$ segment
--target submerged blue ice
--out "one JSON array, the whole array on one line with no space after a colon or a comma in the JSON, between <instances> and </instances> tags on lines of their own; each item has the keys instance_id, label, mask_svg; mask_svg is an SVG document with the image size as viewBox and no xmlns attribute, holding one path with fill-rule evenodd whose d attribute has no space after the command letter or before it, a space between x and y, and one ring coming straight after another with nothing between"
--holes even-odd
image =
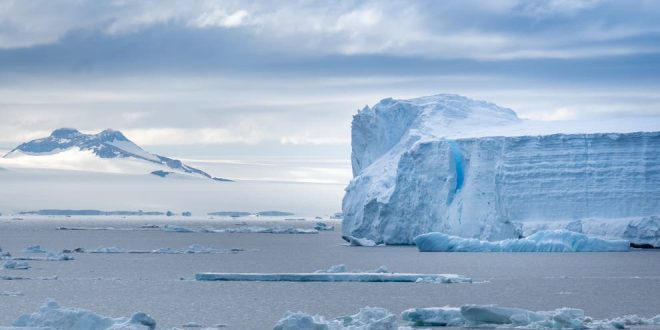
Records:
<instances>
[{"instance_id":1,"label":"submerged blue ice","mask_svg":"<svg viewBox=\"0 0 660 330\"><path fill-rule=\"evenodd\" d=\"M623 240L606 240L566 230L548 230L537 232L529 237L518 239L509 239L495 242L453 236L437 232L428 233L415 237L414 241L420 252L618 252L629 251L630 247L629 241Z\"/></svg>"}]
</instances>

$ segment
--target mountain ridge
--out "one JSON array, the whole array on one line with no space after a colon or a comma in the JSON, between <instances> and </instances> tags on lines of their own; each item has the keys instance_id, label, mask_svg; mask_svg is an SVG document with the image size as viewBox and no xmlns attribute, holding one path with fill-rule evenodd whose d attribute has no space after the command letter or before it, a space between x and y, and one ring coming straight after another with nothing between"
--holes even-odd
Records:
<instances>
[{"instance_id":1,"label":"mountain ridge","mask_svg":"<svg viewBox=\"0 0 660 330\"><path fill-rule=\"evenodd\" d=\"M120 130L106 129L96 134L85 134L73 128L57 128L48 137L37 139L20 144L2 157L7 159L29 156L42 156L59 154L77 148L81 151L89 151L95 156L102 159L134 159L165 167L167 169L200 176L218 181L232 181L228 179L214 177L204 171L188 165L177 159L155 154L149 153L127 138ZM155 174L164 172L160 167L149 173L163 178L167 176Z\"/></svg>"}]
</instances>

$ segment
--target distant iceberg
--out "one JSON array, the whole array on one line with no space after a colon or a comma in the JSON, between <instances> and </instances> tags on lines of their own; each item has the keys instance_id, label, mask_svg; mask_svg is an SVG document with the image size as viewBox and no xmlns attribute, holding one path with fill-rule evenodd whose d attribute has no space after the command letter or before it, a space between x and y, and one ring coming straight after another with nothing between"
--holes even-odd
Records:
<instances>
[{"instance_id":1,"label":"distant iceberg","mask_svg":"<svg viewBox=\"0 0 660 330\"><path fill-rule=\"evenodd\" d=\"M605 240L566 230L548 230L537 232L529 237L518 239L510 239L493 242L448 235L436 232L419 235L413 239L420 252L620 252L629 251L630 243L625 240Z\"/></svg>"},{"instance_id":2,"label":"distant iceberg","mask_svg":"<svg viewBox=\"0 0 660 330\"><path fill-rule=\"evenodd\" d=\"M660 187L660 125L638 121L631 125L595 123L546 122L540 123L520 119L514 111L488 102L474 100L458 95L441 94L411 99L384 99L372 107L366 107L354 115L351 134L353 179L348 186L343 201L343 236L369 239L377 243L396 244L413 244L413 238L421 234L432 232L484 240L501 240L520 237L527 221L559 221L587 219L649 218L657 226L660 221L660 203L657 198Z\"/></svg>"}]
</instances>

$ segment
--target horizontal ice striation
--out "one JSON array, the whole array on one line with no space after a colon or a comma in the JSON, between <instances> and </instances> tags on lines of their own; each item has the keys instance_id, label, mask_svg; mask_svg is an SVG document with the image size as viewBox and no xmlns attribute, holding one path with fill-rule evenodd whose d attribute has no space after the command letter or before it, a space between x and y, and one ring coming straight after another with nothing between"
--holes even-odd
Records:
<instances>
[{"instance_id":1,"label":"horizontal ice striation","mask_svg":"<svg viewBox=\"0 0 660 330\"><path fill-rule=\"evenodd\" d=\"M534 130L525 130L531 124L519 120L513 111L488 103L453 95L437 95L409 100L385 99L372 108L367 107L354 116L352 130L352 159L354 178L347 188L343 203L343 235L371 239L378 243L397 244L411 244L414 237L427 232L441 232L452 235L489 240L516 238L523 234L519 222L534 221L570 221L591 218L647 217L660 214L660 132L595 133L535 135ZM580 133L581 127L571 128Z\"/></svg>"}]
</instances>

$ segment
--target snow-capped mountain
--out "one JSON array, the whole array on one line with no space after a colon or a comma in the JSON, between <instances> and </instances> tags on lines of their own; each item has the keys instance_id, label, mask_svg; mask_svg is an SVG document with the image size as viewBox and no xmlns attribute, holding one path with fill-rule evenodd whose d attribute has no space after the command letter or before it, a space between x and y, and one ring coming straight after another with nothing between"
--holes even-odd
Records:
<instances>
[{"instance_id":1,"label":"snow-capped mountain","mask_svg":"<svg viewBox=\"0 0 660 330\"><path fill-rule=\"evenodd\" d=\"M2 163L9 167L58 169L131 174L151 174L163 177L173 174L180 175L197 176L222 181L227 179L215 178L203 171L185 164L181 161L163 156L149 153L128 139L119 131L108 129L96 134L85 134L71 128L61 128L53 131L50 136L21 144L3 157Z\"/></svg>"},{"instance_id":2,"label":"snow-capped mountain","mask_svg":"<svg viewBox=\"0 0 660 330\"><path fill-rule=\"evenodd\" d=\"M354 178L347 188L343 203L343 235L392 244L410 244L416 235L437 231L457 236L493 240L518 237L540 227L563 228L588 233L629 239L635 242L660 244L660 189L660 127L648 120L631 125L620 120L613 126L609 123L579 122L540 123L522 120L511 110L493 104L456 95L443 94L406 100L384 99L371 108L366 107L354 116L352 126L352 162Z\"/></svg>"}]
</instances>

